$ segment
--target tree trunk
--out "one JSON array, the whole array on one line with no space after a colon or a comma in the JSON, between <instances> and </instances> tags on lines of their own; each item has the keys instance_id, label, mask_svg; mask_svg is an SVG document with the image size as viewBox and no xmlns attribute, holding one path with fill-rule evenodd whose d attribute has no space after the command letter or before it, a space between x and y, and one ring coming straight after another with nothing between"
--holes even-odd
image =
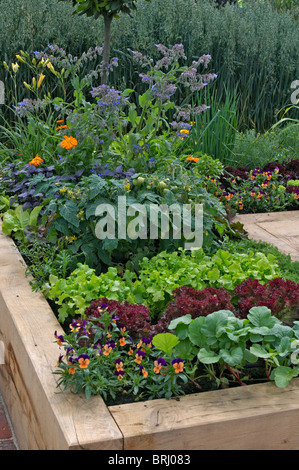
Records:
<instances>
[{"instance_id":1,"label":"tree trunk","mask_svg":"<svg viewBox=\"0 0 299 470\"><path fill-rule=\"evenodd\" d=\"M108 72L108 67L110 59L110 47L111 29L111 25L113 17L110 15L104 15L104 39L103 60L103 71L101 84L107 84L108 80L109 70Z\"/></svg>"}]
</instances>

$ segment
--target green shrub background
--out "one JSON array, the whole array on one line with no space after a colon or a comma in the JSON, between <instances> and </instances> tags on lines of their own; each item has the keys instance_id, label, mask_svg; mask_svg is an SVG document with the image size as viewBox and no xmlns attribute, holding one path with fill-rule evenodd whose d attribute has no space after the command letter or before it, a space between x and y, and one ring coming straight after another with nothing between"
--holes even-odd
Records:
<instances>
[{"instance_id":1,"label":"green shrub background","mask_svg":"<svg viewBox=\"0 0 299 470\"><path fill-rule=\"evenodd\" d=\"M226 89L230 94L237 88L239 99L240 128L254 128L259 131L267 130L274 122L276 114L282 107L290 103L292 81L299 79L299 17L295 18L292 11L275 9L270 3L253 0L247 0L242 8L227 5L217 9L211 0L153 0L149 3L139 0L138 9L131 18L124 15L112 22L112 54L118 56L120 65L113 73L111 80L117 87L135 86L138 75L137 69L133 67L128 49L139 50L152 56L156 53L155 43L161 43L168 46L177 43L183 43L188 60L206 53L212 56L212 71L219 75L215 85L218 94L223 97ZM0 23L0 80L5 82L7 100L11 85L8 75L2 64L3 59L9 63L16 61L15 55L20 49L28 51L41 50L49 43L55 43L64 48L73 55L79 55L91 46L103 44L103 22L92 18L72 16L73 9L70 3L51 0L1 0ZM26 79L20 70L18 76L20 92Z\"/></svg>"}]
</instances>

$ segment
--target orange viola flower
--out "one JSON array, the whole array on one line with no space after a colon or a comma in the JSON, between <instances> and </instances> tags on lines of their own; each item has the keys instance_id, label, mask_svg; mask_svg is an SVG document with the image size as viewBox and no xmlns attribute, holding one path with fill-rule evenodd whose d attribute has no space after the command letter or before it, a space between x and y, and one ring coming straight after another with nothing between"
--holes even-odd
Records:
<instances>
[{"instance_id":1,"label":"orange viola flower","mask_svg":"<svg viewBox=\"0 0 299 470\"><path fill-rule=\"evenodd\" d=\"M90 356L86 355L82 354L84 355L79 356L78 360L79 366L82 369L86 369L88 366L90 362L89 357Z\"/></svg>"},{"instance_id":2,"label":"orange viola flower","mask_svg":"<svg viewBox=\"0 0 299 470\"><path fill-rule=\"evenodd\" d=\"M71 149L77 146L77 143L78 145L77 139L71 136L67 136L65 135L63 140L60 145L61 147L67 149Z\"/></svg>"},{"instance_id":3,"label":"orange viola flower","mask_svg":"<svg viewBox=\"0 0 299 470\"><path fill-rule=\"evenodd\" d=\"M116 359L115 362L115 364L117 371L122 370L123 370L123 363L121 359Z\"/></svg>"},{"instance_id":4,"label":"orange viola flower","mask_svg":"<svg viewBox=\"0 0 299 470\"><path fill-rule=\"evenodd\" d=\"M137 350L137 351L135 355L135 360L134 360L137 364L141 364L141 362L145 355L145 352L141 350Z\"/></svg>"},{"instance_id":5,"label":"orange viola flower","mask_svg":"<svg viewBox=\"0 0 299 470\"><path fill-rule=\"evenodd\" d=\"M75 374L76 370L76 368L77 367L73 366L69 368L68 373L72 375Z\"/></svg>"},{"instance_id":6,"label":"orange viola flower","mask_svg":"<svg viewBox=\"0 0 299 470\"><path fill-rule=\"evenodd\" d=\"M104 349L103 354L106 356L108 356L112 349L112 347L107 345L106 343L104 346Z\"/></svg>"},{"instance_id":7,"label":"orange viola flower","mask_svg":"<svg viewBox=\"0 0 299 470\"><path fill-rule=\"evenodd\" d=\"M182 359L177 358L172 361L172 364L175 370L175 373L178 373L183 372L184 363L183 363Z\"/></svg>"},{"instance_id":8,"label":"orange viola flower","mask_svg":"<svg viewBox=\"0 0 299 470\"><path fill-rule=\"evenodd\" d=\"M159 357L155 362L154 360L154 364L155 366L153 370L157 374L161 373L161 371L167 364L164 358Z\"/></svg>"},{"instance_id":9,"label":"orange viola flower","mask_svg":"<svg viewBox=\"0 0 299 470\"><path fill-rule=\"evenodd\" d=\"M125 346L126 342L124 337L121 337L119 341L120 346Z\"/></svg>"},{"instance_id":10,"label":"orange viola flower","mask_svg":"<svg viewBox=\"0 0 299 470\"><path fill-rule=\"evenodd\" d=\"M143 368L145 367L140 366L141 368L141 372L145 378L148 376L148 372Z\"/></svg>"}]
</instances>

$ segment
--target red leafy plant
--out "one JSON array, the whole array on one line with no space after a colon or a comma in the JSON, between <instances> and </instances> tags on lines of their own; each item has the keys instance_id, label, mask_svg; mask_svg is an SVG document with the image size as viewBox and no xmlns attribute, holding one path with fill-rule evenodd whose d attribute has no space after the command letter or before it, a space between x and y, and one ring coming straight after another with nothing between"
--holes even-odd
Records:
<instances>
[{"instance_id":1,"label":"red leafy plant","mask_svg":"<svg viewBox=\"0 0 299 470\"><path fill-rule=\"evenodd\" d=\"M156 334L167 331L169 325L172 320L189 313L193 319L199 316L205 316L219 310L229 310L233 312L235 311L234 307L231 301L231 295L224 287L217 288L207 287L202 290L197 290L191 287L183 286L176 289L172 292L173 300L171 300L163 314L156 325L152 326L151 330L153 334Z\"/></svg>"},{"instance_id":2,"label":"red leafy plant","mask_svg":"<svg viewBox=\"0 0 299 470\"><path fill-rule=\"evenodd\" d=\"M127 301L122 302L114 300L110 300L107 298L100 298L91 302L90 306L85 309L85 316L87 319L92 318L100 318L102 316L103 304L109 313L114 313L116 321L116 323L119 327L124 326L130 333L133 337L141 337L146 335L149 330L151 321L150 316L150 312L147 306L136 304L132 304Z\"/></svg>"},{"instance_id":3,"label":"red leafy plant","mask_svg":"<svg viewBox=\"0 0 299 470\"><path fill-rule=\"evenodd\" d=\"M255 306L267 306L271 311L271 313L285 323L291 322L299 318L299 283L281 278L275 278L262 285L258 280L257 280L249 278L239 284L235 289L233 293L233 299L236 306L237 315L245 319L250 309Z\"/></svg>"}]
</instances>

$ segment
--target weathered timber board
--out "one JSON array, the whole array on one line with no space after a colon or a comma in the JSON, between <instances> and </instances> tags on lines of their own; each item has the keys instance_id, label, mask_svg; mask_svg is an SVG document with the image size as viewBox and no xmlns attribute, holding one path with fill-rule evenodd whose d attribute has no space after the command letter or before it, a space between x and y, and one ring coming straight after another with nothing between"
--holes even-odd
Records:
<instances>
[{"instance_id":1,"label":"weathered timber board","mask_svg":"<svg viewBox=\"0 0 299 470\"><path fill-rule=\"evenodd\" d=\"M272 383L261 384L201 393L170 400L159 400L109 407L124 436L124 450L154 449L159 450L190 450L194 449L201 450L299 449L299 382L296 378L286 389L279 389Z\"/></svg>"},{"instance_id":2,"label":"weathered timber board","mask_svg":"<svg viewBox=\"0 0 299 470\"><path fill-rule=\"evenodd\" d=\"M248 237L254 240L270 243L278 248L283 254L289 254L293 261L299 261L299 210L297 211L292 211L269 213L245 214L238 215L232 220L235 222L239 222L243 224L244 228L248 233Z\"/></svg>"}]
</instances>

